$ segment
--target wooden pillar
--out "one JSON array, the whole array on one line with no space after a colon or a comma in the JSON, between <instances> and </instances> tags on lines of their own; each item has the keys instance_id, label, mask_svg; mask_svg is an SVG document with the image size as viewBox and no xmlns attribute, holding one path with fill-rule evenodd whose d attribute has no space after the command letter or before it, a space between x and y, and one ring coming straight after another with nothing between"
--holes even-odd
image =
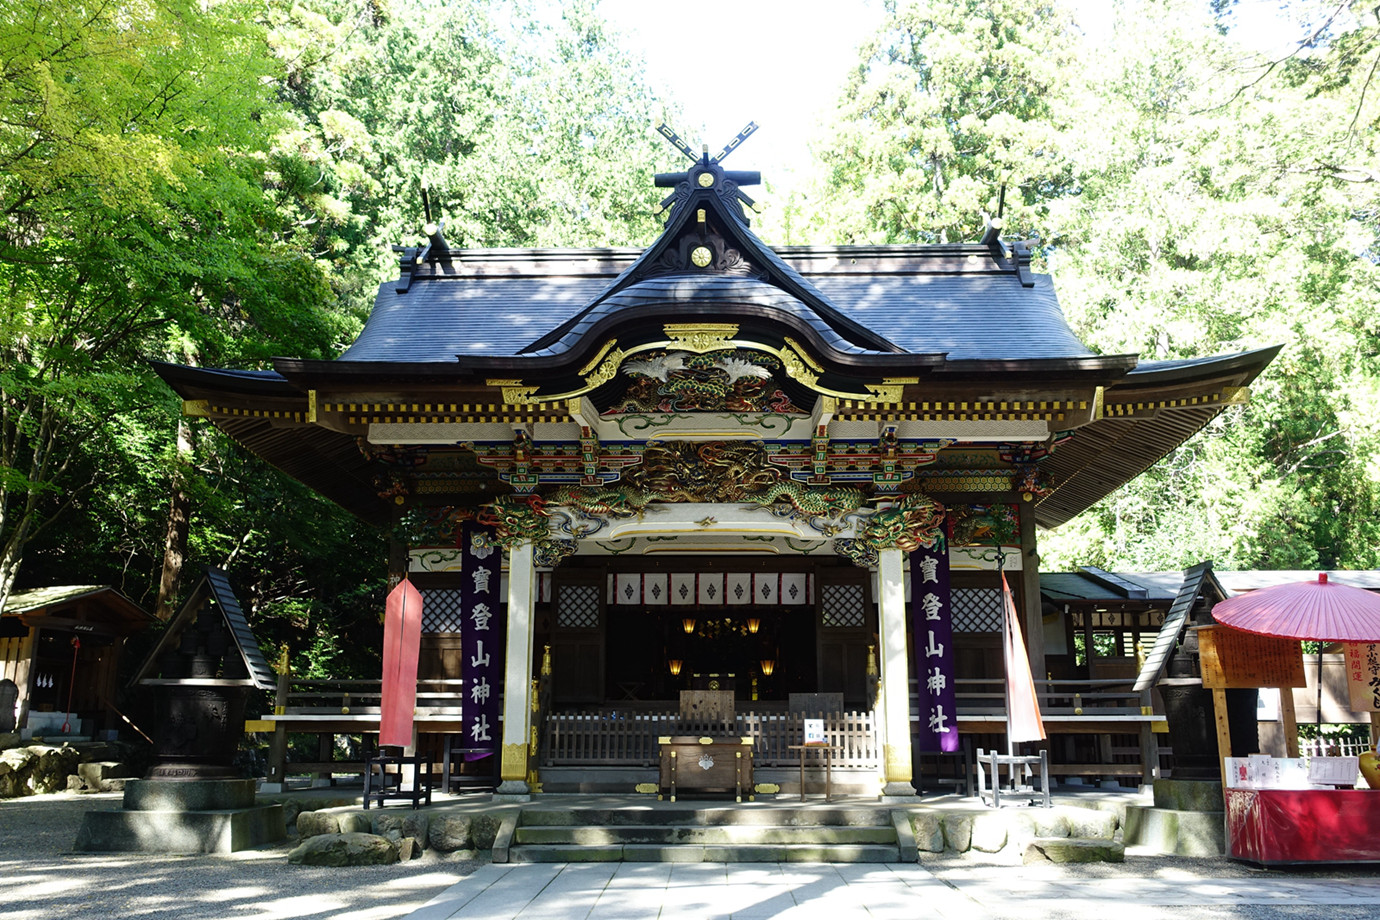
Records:
<instances>
[{"instance_id":1,"label":"wooden pillar","mask_svg":"<svg viewBox=\"0 0 1380 920\"><path fill-rule=\"evenodd\" d=\"M1224 789L1227 785L1227 775L1225 758L1232 756L1231 743L1226 695L1226 690L1221 688L1213 688L1212 693L1218 748L1218 755L1220 774Z\"/></svg>"},{"instance_id":2,"label":"wooden pillar","mask_svg":"<svg viewBox=\"0 0 1380 920\"><path fill-rule=\"evenodd\" d=\"M1032 674L1037 681L1044 680L1047 676L1045 645L1039 578L1039 565L1033 495L1024 492L1018 507L1022 569L1021 573L1024 631L1028 657Z\"/></svg>"},{"instance_id":3,"label":"wooden pillar","mask_svg":"<svg viewBox=\"0 0 1380 920\"><path fill-rule=\"evenodd\" d=\"M883 795L904 796L914 795L911 754L908 668L906 634L906 610L904 586L904 557L900 549L880 549L878 565L881 702L878 715L883 756L884 782Z\"/></svg>"},{"instance_id":4,"label":"wooden pillar","mask_svg":"<svg viewBox=\"0 0 1380 920\"><path fill-rule=\"evenodd\" d=\"M268 754L268 772L266 780L260 790L266 792L286 792L285 766L287 751L287 733L285 723L279 721L274 723L274 731ZM280 662L274 702L274 715L280 716L285 714L290 692L291 674L285 647Z\"/></svg>"},{"instance_id":5,"label":"wooden pillar","mask_svg":"<svg viewBox=\"0 0 1380 920\"><path fill-rule=\"evenodd\" d=\"M501 783L497 790L500 795L526 796L532 791L527 781L531 708L530 702L531 684L530 676L534 637L534 615L536 579L533 544L525 542L509 550L509 585L507 606L501 770Z\"/></svg>"},{"instance_id":6,"label":"wooden pillar","mask_svg":"<svg viewBox=\"0 0 1380 920\"><path fill-rule=\"evenodd\" d=\"M1300 756L1296 712L1292 687L1280 687L1279 692L1279 704L1281 727L1284 737L1285 758L1296 758ZM1374 728L1372 724L1372 742L1374 742Z\"/></svg>"}]
</instances>

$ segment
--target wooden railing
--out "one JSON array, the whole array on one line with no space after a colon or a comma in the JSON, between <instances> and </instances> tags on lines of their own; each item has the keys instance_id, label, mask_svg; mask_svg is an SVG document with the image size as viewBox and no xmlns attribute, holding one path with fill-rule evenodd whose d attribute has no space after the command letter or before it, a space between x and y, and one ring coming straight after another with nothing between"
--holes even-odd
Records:
<instances>
[{"instance_id":1,"label":"wooden railing","mask_svg":"<svg viewBox=\"0 0 1380 920\"><path fill-rule=\"evenodd\" d=\"M350 713L362 715L379 713L381 704L381 680L301 680L293 679L287 694L287 712L301 715L324 715ZM464 680L418 680L416 708L420 714L460 716L462 707Z\"/></svg>"},{"instance_id":2,"label":"wooden railing","mask_svg":"<svg viewBox=\"0 0 1380 920\"><path fill-rule=\"evenodd\" d=\"M547 718L541 746L543 766L653 766L659 759L658 737L676 735L744 736L753 738L754 765L760 767L790 766L798 763L799 754L787 748L803 739L803 714L780 711L761 711L738 713L732 722L683 723L675 709L643 710L610 707L580 711L553 712ZM880 763L872 712L847 712L824 715L825 737L834 748L834 767L876 769Z\"/></svg>"},{"instance_id":3,"label":"wooden railing","mask_svg":"<svg viewBox=\"0 0 1380 920\"><path fill-rule=\"evenodd\" d=\"M1151 705L1149 691L1136 692L1133 688L1133 681L1110 679L1106 680L1038 680L1034 682L1042 714L1059 716L1086 715L1091 718L1114 715L1141 715L1143 706ZM1005 709L1004 682L1001 678L989 679L961 678L955 681L957 710L960 717L1001 716ZM918 711L919 680L912 679L910 683L912 720Z\"/></svg>"}]
</instances>

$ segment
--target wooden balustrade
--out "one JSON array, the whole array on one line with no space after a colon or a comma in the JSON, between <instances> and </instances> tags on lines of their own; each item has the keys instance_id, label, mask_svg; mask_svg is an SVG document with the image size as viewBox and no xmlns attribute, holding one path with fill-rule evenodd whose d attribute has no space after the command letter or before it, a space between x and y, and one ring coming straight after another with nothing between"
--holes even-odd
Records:
<instances>
[{"instance_id":1,"label":"wooden balustrade","mask_svg":"<svg viewBox=\"0 0 1380 920\"><path fill-rule=\"evenodd\" d=\"M672 735L751 736L756 767L792 766L798 762L799 754L788 750L790 744L799 744L804 735L803 714L780 711L751 711L738 713L732 722L691 723L680 720L678 709L642 710L605 708L596 710L555 712L547 717L541 748L543 766L655 766L659 756L658 737ZM876 769L880 760L872 712L847 712L824 715L826 739L835 747L834 767Z\"/></svg>"}]
</instances>

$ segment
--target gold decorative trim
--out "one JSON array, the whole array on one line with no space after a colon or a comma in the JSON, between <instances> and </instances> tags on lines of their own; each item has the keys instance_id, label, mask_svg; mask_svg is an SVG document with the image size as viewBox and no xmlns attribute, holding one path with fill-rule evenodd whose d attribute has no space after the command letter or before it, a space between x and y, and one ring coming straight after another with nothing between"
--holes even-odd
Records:
<instances>
[{"instance_id":1,"label":"gold decorative trim","mask_svg":"<svg viewBox=\"0 0 1380 920\"><path fill-rule=\"evenodd\" d=\"M657 783L640 783L635 786L635 791L640 794L657 794L659 790Z\"/></svg>"},{"instance_id":2,"label":"gold decorative trim","mask_svg":"<svg viewBox=\"0 0 1380 920\"><path fill-rule=\"evenodd\" d=\"M806 386L824 392L817 385L819 374L812 371L811 362L797 350L798 346L790 339L786 338L787 344L795 347L784 349L770 349L782 360L786 373ZM831 393L828 395L848 395Z\"/></svg>"},{"instance_id":3,"label":"gold decorative trim","mask_svg":"<svg viewBox=\"0 0 1380 920\"><path fill-rule=\"evenodd\" d=\"M824 370L822 366L813 360L808 350L791 337L787 336L784 339L785 344L798 355L801 360L816 374L822 374Z\"/></svg>"},{"instance_id":4,"label":"gold decorative trim","mask_svg":"<svg viewBox=\"0 0 1380 920\"><path fill-rule=\"evenodd\" d=\"M738 333L740 326L736 324L724 323L701 323L697 324L664 324L663 330L669 340L667 347L698 353L704 353L732 348L735 344L731 341Z\"/></svg>"},{"instance_id":5,"label":"gold decorative trim","mask_svg":"<svg viewBox=\"0 0 1380 920\"><path fill-rule=\"evenodd\" d=\"M540 387L534 385L530 386L526 385L519 379L486 379L486 385L500 388L504 405L515 406L529 405L538 402L534 395Z\"/></svg>"},{"instance_id":6,"label":"gold decorative trim","mask_svg":"<svg viewBox=\"0 0 1380 920\"><path fill-rule=\"evenodd\" d=\"M213 404L208 400L183 401L183 414L194 417L223 417L269 419L301 423L305 422L305 412L282 409L268 409L233 407Z\"/></svg>"},{"instance_id":7,"label":"gold decorative trim","mask_svg":"<svg viewBox=\"0 0 1380 920\"><path fill-rule=\"evenodd\" d=\"M524 743L510 744L506 743L502 745L501 776L503 780L525 781L527 774L528 746Z\"/></svg>"},{"instance_id":8,"label":"gold decorative trim","mask_svg":"<svg viewBox=\"0 0 1380 920\"><path fill-rule=\"evenodd\" d=\"M909 745L903 747L888 743L883 745L883 749L886 781L890 783L908 783L913 779Z\"/></svg>"},{"instance_id":9,"label":"gold decorative trim","mask_svg":"<svg viewBox=\"0 0 1380 920\"><path fill-rule=\"evenodd\" d=\"M775 783L759 783L754 786L754 792L758 794L779 794L781 789L780 785Z\"/></svg>"},{"instance_id":10,"label":"gold decorative trim","mask_svg":"<svg viewBox=\"0 0 1380 920\"><path fill-rule=\"evenodd\" d=\"M605 357L617 344L617 339L609 339L596 353L594 357L585 365L579 369L578 374L583 377L589 374Z\"/></svg>"},{"instance_id":11,"label":"gold decorative trim","mask_svg":"<svg viewBox=\"0 0 1380 920\"><path fill-rule=\"evenodd\" d=\"M307 421L313 424L317 422L317 391L314 389L308 389L308 400Z\"/></svg>"},{"instance_id":12,"label":"gold decorative trim","mask_svg":"<svg viewBox=\"0 0 1380 920\"><path fill-rule=\"evenodd\" d=\"M866 384L867 389L872 393L875 402L884 404L901 402L903 395L903 385L877 384Z\"/></svg>"},{"instance_id":13,"label":"gold decorative trim","mask_svg":"<svg viewBox=\"0 0 1380 920\"><path fill-rule=\"evenodd\" d=\"M1217 391L1206 394L1168 399L1140 401L1131 401L1107 403L1103 408L1104 417L1123 418L1155 413L1164 409L1199 408L1207 407L1222 408L1232 405L1242 405L1249 401L1250 387L1224 387Z\"/></svg>"},{"instance_id":14,"label":"gold decorative trim","mask_svg":"<svg viewBox=\"0 0 1380 920\"><path fill-rule=\"evenodd\" d=\"M934 401L905 402L898 400L880 400L875 402L855 399L844 399L837 408L835 418L843 420L949 421L1064 421L1068 412L1087 411L1088 401L1059 400L1055 401Z\"/></svg>"},{"instance_id":15,"label":"gold decorative trim","mask_svg":"<svg viewBox=\"0 0 1380 920\"><path fill-rule=\"evenodd\" d=\"M613 348L594 372L584 376L585 389L580 392L587 392L597 388L615 377L627 355L622 349ZM616 343L610 341L611 346Z\"/></svg>"}]
</instances>

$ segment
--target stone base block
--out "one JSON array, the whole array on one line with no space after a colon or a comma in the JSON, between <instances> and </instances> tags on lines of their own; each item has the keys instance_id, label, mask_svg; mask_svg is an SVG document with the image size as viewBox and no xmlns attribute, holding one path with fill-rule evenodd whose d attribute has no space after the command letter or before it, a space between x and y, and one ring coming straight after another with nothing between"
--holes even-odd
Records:
<instances>
[{"instance_id":1,"label":"stone base block","mask_svg":"<svg viewBox=\"0 0 1380 920\"><path fill-rule=\"evenodd\" d=\"M75 842L75 850L93 852L145 852L184 855L203 853L227 853L249 849L282 840L286 837L282 804L273 804L233 810L207 811L142 810L87 812Z\"/></svg>"},{"instance_id":2,"label":"stone base block","mask_svg":"<svg viewBox=\"0 0 1380 920\"><path fill-rule=\"evenodd\" d=\"M1194 780L1158 779L1153 782L1153 803L1155 808L1184 811L1219 812L1224 810L1224 795L1222 783L1217 781Z\"/></svg>"},{"instance_id":3,"label":"stone base block","mask_svg":"<svg viewBox=\"0 0 1380 920\"><path fill-rule=\"evenodd\" d=\"M1220 856L1226 852L1225 816L1223 810L1215 812L1128 806L1123 839L1127 847L1142 847L1159 854L1204 857Z\"/></svg>"},{"instance_id":4,"label":"stone base block","mask_svg":"<svg viewBox=\"0 0 1380 920\"><path fill-rule=\"evenodd\" d=\"M126 782L122 806L129 811L170 811L183 812L235 810L252 808L255 804L255 781L251 779L169 780L150 779Z\"/></svg>"}]
</instances>

